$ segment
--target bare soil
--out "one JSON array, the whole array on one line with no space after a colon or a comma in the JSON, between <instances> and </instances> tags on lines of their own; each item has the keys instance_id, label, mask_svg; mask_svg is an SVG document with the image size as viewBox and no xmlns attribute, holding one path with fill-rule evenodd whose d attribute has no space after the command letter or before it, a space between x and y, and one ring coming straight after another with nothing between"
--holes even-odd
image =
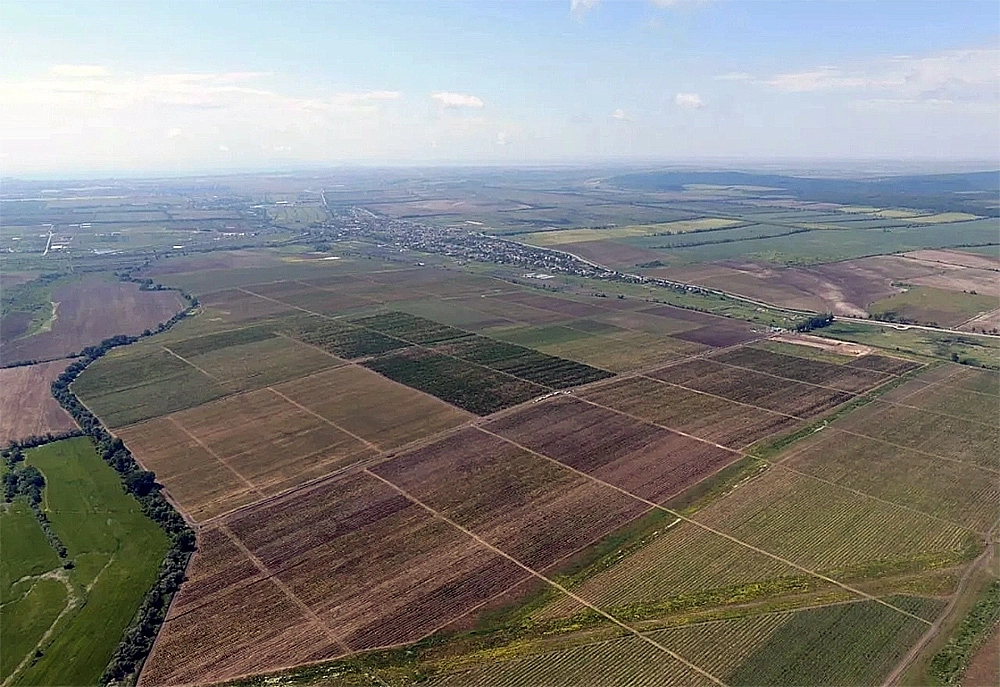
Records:
<instances>
[{"instance_id":1,"label":"bare soil","mask_svg":"<svg viewBox=\"0 0 1000 687\"><path fill-rule=\"evenodd\" d=\"M57 303L56 318L50 330L3 345L2 359L4 364L22 360L44 360L64 357L76 353L109 337L121 334L136 335L167 320L183 308L185 304L174 291L141 291L138 284L92 278L57 288L53 293L53 302Z\"/></svg>"},{"instance_id":2,"label":"bare soil","mask_svg":"<svg viewBox=\"0 0 1000 687\"><path fill-rule=\"evenodd\" d=\"M76 424L51 395L50 386L66 367L64 360L34 365L0 369L0 444L5 444L12 440L19 440L34 435L43 435L49 432L56 433L76 428Z\"/></svg>"},{"instance_id":3,"label":"bare soil","mask_svg":"<svg viewBox=\"0 0 1000 687\"><path fill-rule=\"evenodd\" d=\"M1000 624L998 624L992 634L973 656L960 684L966 687L993 687L1000 684Z\"/></svg>"}]
</instances>

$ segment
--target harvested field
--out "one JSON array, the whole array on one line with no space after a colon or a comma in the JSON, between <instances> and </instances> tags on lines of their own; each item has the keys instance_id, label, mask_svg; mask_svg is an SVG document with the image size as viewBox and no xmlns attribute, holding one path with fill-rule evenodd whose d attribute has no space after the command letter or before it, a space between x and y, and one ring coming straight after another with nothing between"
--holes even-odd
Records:
<instances>
[{"instance_id":1,"label":"harvested field","mask_svg":"<svg viewBox=\"0 0 1000 687\"><path fill-rule=\"evenodd\" d=\"M613 268L631 268L644 263L648 263L663 259L663 254L653 250L641 248L612 240L603 240L581 241L570 244L557 244L550 247L570 253L586 260L605 266Z\"/></svg>"},{"instance_id":2,"label":"harvested field","mask_svg":"<svg viewBox=\"0 0 1000 687\"><path fill-rule=\"evenodd\" d=\"M989 529L997 517L996 507L1000 500L1000 485L997 473L976 466L947 461L857 436L847 435L829 429L794 445L781 465L851 489L983 532ZM870 406L855 411L855 415L870 412Z\"/></svg>"},{"instance_id":3,"label":"harvested field","mask_svg":"<svg viewBox=\"0 0 1000 687\"><path fill-rule=\"evenodd\" d=\"M599 643L588 644L506 661L495 661L473 669L437 677L426 683L430 687L502 687L534 684L549 687L591 687L595 685L633 685L637 687L698 687L716 684L659 649L635 637L626 637Z\"/></svg>"},{"instance_id":4,"label":"harvested field","mask_svg":"<svg viewBox=\"0 0 1000 687\"><path fill-rule=\"evenodd\" d=\"M315 477L372 452L365 442L301 409L271 389L262 389L220 400L197 408L172 415L170 419L214 456L240 475L262 494L271 494L311 477Z\"/></svg>"},{"instance_id":5,"label":"harvested field","mask_svg":"<svg viewBox=\"0 0 1000 687\"><path fill-rule=\"evenodd\" d=\"M52 396L50 389L51 384L67 366L66 360L34 365L0 369L0 444L5 445L12 440L19 440L35 435L41 436L50 433L57 433L73 429L77 426L69 415Z\"/></svg>"},{"instance_id":6,"label":"harvested field","mask_svg":"<svg viewBox=\"0 0 1000 687\"><path fill-rule=\"evenodd\" d=\"M796 381L825 386L848 392L859 392L875 387L889 378L878 372L838 364L834 364L756 348L744 347L711 356L712 360Z\"/></svg>"},{"instance_id":7,"label":"harvested field","mask_svg":"<svg viewBox=\"0 0 1000 687\"><path fill-rule=\"evenodd\" d=\"M253 486L208 451L167 417L152 420L120 429L116 432L144 468L155 472L159 481L165 485L167 493L192 520L200 522L257 500L262 496Z\"/></svg>"},{"instance_id":8,"label":"harvested field","mask_svg":"<svg viewBox=\"0 0 1000 687\"><path fill-rule=\"evenodd\" d=\"M853 367L894 375L901 375L922 366L918 363L900 358L878 355L869 354L861 357L847 364Z\"/></svg>"},{"instance_id":9,"label":"harvested field","mask_svg":"<svg viewBox=\"0 0 1000 687\"><path fill-rule=\"evenodd\" d=\"M737 458L737 454L716 447L566 396L557 396L493 421L484 427L530 449L652 501L660 502L688 487Z\"/></svg>"},{"instance_id":10,"label":"harvested field","mask_svg":"<svg viewBox=\"0 0 1000 687\"><path fill-rule=\"evenodd\" d=\"M604 309L596 304L532 293L514 293L497 296L494 299L515 304L550 311L568 318L581 318L590 317L601 313Z\"/></svg>"},{"instance_id":11,"label":"harvested field","mask_svg":"<svg viewBox=\"0 0 1000 687\"><path fill-rule=\"evenodd\" d=\"M747 407L719 397L703 394L644 377L635 377L587 391L581 396L597 403L694 436L735 449L745 447L766 436L789 429L799 423L795 418L761 409Z\"/></svg>"},{"instance_id":12,"label":"harvested field","mask_svg":"<svg viewBox=\"0 0 1000 687\"><path fill-rule=\"evenodd\" d=\"M532 455L497 437L472 427L439 441L376 466L372 471L534 569L544 569L582 547L614 530L648 509L646 504L588 480L542 458Z\"/></svg>"},{"instance_id":13,"label":"harvested field","mask_svg":"<svg viewBox=\"0 0 1000 687\"><path fill-rule=\"evenodd\" d=\"M341 360L314 347L283 337L274 337L260 341L234 346L187 358L189 362L224 386L229 393L256 389L303 376L325 369L345 364ZM176 351L176 346L170 346L170 350Z\"/></svg>"},{"instance_id":14,"label":"harvested field","mask_svg":"<svg viewBox=\"0 0 1000 687\"><path fill-rule=\"evenodd\" d=\"M874 569L916 565L917 569L963 560L978 547L978 537L959 527L849 492L840 488L783 470L773 469L695 515L694 519L809 569L823 571L836 578L849 580L859 575L870 576Z\"/></svg>"},{"instance_id":15,"label":"harvested field","mask_svg":"<svg viewBox=\"0 0 1000 687\"><path fill-rule=\"evenodd\" d=\"M144 672L144 684L194 682L231 678L249 670L272 670L306 660L332 657L345 649L360 650L413 641L527 577L526 572L429 514L380 480L362 473L334 482L326 482L226 518L221 526L239 548L247 549L268 580L260 582L230 546L220 555L199 552L189 576L203 585L182 588ZM229 569L238 571L231 580L225 574ZM188 653L196 659L177 660Z\"/></svg>"},{"instance_id":16,"label":"harvested field","mask_svg":"<svg viewBox=\"0 0 1000 687\"><path fill-rule=\"evenodd\" d=\"M546 353L578 361L617 373L653 366L704 350L703 346L669 337L658 337L642 332L624 332L619 335L609 335L584 338L565 343L539 347Z\"/></svg>"},{"instance_id":17,"label":"harvested field","mask_svg":"<svg viewBox=\"0 0 1000 687\"><path fill-rule=\"evenodd\" d=\"M851 603L805 610L793 614L727 678L727 684L742 686L789 684L808 686L839 684L844 685L879 684L927 628L924 623L873 601ZM921 607L933 607L941 602L911 597L901 597L894 600L914 612Z\"/></svg>"},{"instance_id":18,"label":"harvested field","mask_svg":"<svg viewBox=\"0 0 1000 687\"><path fill-rule=\"evenodd\" d=\"M65 357L117 334L136 335L167 320L187 305L173 291L141 291L138 284L105 280L99 277L83 279L57 288L52 293L55 316L50 330L4 344L2 352L2 363L6 365L21 360L43 360Z\"/></svg>"},{"instance_id":19,"label":"harvested field","mask_svg":"<svg viewBox=\"0 0 1000 687\"><path fill-rule=\"evenodd\" d=\"M479 415L486 415L501 409L512 406L546 393L546 388L522 380L472 363L423 349L414 348L366 361L365 366L393 380L435 396L460 408Z\"/></svg>"},{"instance_id":20,"label":"harvested field","mask_svg":"<svg viewBox=\"0 0 1000 687\"><path fill-rule=\"evenodd\" d=\"M987 270L1000 270L1000 260L995 257L974 254L958 250L940 249L942 250L922 250L905 253L902 256L920 260Z\"/></svg>"},{"instance_id":21,"label":"harvested field","mask_svg":"<svg viewBox=\"0 0 1000 687\"><path fill-rule=\"evenodd\" d=\"M850 393L809 385L722 364L707 359L699 359L671 366L652 372L648 376L697 391L718 395L730 400L801 418L809 418L832 408L852 398Z\"/></svg>"},{"instance_id":22,"label":"harvested field","mask_svg":"<svg viewBox=\"0 0 1000 687\"><path fill-rule=\"evenodd\" d=\"M261 298L239 289L232 289L210 293L200 299L201 304L210 314L219 316L223 321L234 323L260 319L288 312L293 312L293 308L274 301Z\"/></svg>"},{"instance_id":23,"label":"harvested field","mask_svg":"<svg viewBox=\"0 0 1000 687\"><path fill-rule=\"evenodd\" d=\"M689 523L677 522L671 527L663 527L652 534L639 549L617 560L607 568L573 588L573 592L598 607L628 617L654 617L665 613L702 607L747 602L763 596L806 590L816 583L794 568ZM565 617L576 613L573 599L565 598L554 601L539 612L539 619Z\"/></svg>"},{"instance_id":24,"label":"harvested field","mask_svg":"<svg viewBox=\"0 0 1000 687\"><path fill-rule=\"evenodd\" d=\"M374 372L358 366L345 366L279 385L276 389L301 405L385 450L393 449L415 440L449 429L474 417L439 400L387 380Z\"/></svg>"}]
</instances>

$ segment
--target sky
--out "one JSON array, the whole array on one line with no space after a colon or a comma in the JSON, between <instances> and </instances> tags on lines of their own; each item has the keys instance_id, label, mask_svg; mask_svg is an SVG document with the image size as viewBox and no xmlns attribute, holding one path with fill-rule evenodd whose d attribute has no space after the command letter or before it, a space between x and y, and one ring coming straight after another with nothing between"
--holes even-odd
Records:
<instances>
[{"instance_id":1,"label":"sky","mask_svg":"<svg viewBox=\"0 0 1000 687\"><path fill-rule=\"evenodd\" d=\"M823 2L819 0L594 0L342 2L260 1L60 2L0 0L0 174L25 176L67 173L186 173L269 170L342 165L669 163L718 160L976 160L1000 168L1000 4L993 0Z\"/></svg>"}]
</instances>

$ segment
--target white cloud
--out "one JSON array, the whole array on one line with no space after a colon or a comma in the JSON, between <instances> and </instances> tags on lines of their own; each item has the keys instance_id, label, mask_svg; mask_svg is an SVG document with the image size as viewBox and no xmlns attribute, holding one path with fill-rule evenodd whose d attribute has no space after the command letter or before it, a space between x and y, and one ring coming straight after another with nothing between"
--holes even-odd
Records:
<instances>
[{"instance_id":1,"label":"white cloud","mask_svg":"<svg viewBox=\"0 0 1000 687\"><path fill-rule=\"evenodd\" d=\"M506 131L498 131L496 139L496 144L500 146L506 146L508 143L508 135Z\"/></svg>"},{"instance_id":2,"label":"white cloud","mask_svg":"<svg viewBox=\"0 0 1000 687\"><path fill-rule=\"evenodd\" d=\"M612 112L611 117L617 120L625 120L628 118L626 113L623 109L619 108Z\"/></svg>"},{"instance_id":3,"label":"white cloud","mask_svg":"<svg viewBox=\"0 0 1000 687\"><path fill-rule=\"evenodd\" d=\"M444 107L451 108L480 108L484 107L484 101L476 95L451 92L435 92L430 97L435 100Z\"/></svg>"},{"instance_id":4,"label":"white cloud","mask_svg":"<svg viewBox=\"0 0 1000 687\"><path fill-rule=\"evenodd\" d=\"M699 94L695 93L677 93L674 99L675 104L684 109L701 109L705 104Z\"/></svg>"},{"instance_id":5,"label":"white cloud","mask_svg":"<svg viewBox=\"0 0 1000 687\"><path fill-rule=\"evenodd\" d=\"M927 56L898 56L851 67L823 66L801 71L777 74L761 83L781 92L798 93L854 92L874 100L887 101L906 101L942 104L955 103L998 103L1000 99L1000 48L947 51Z\"/></svg>"},{"instance_id":6,"label":"white cloud","mask_svg":"<svg viewBox=\"0 0 1000 687\"><path fill-rule=\"evenodd\" d=\"M181 128L177 127L173 127L168 129L165 135L169 139L175 139L182 138L184 134Z\"/></svg>"},{"instance_id":7,"label":"white cloud","mask_svg":"<svg viewBox=\"0 0 1000 687\"><path fill-rule=\"evenodd\" d=\"M573 17L578 19L582 19L584 15L599 4L601 0L570 0L570 11Z\"/></svg>"}]
</instances>

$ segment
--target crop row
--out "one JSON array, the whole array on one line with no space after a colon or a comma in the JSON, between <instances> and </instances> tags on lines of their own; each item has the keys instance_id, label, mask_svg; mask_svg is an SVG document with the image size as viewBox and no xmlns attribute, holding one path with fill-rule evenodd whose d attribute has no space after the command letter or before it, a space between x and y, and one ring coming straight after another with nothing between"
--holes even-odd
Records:
<instances>
[{"instance_id":1,"label":"crop row","mask_svg":"<svg viewBox=\"0 0 1000 687\"><path fill-rule=\"evenodd\" d=\"M593 685L631 685L637 687L670 687L675 685L696 686L713 684L710 680L654 646L636 637L627 637L619 639L543 653L507 661L495 661L472 670L441 676L428 682L428 687L501 687L530 684L551 687L583 687Z\"/></svg>"},{"instance_id":2,"label":"crop row","mask_svg":"<svg viewBox=\"0 0 1000 687\"><path fill-rule=\"evenodd\" d=\"M339 321L311 317L307 318L297 318L285 326L285 331L292 337L309 344L317 346L342 358L353 359L376 355L407 347L408 343L381 333Z\"/></svg>"},{"instance_id":3,"label":"crop row","mask_svg":"<svg viewBox=\"0 0 1000 687\"><path fill-rule=\"evenodd\" d=\"M470 336L469 332L424 318L394 311L369 316L354 318L353 322L368 329L372 330L416 344L434 344Z\"/></svg>"},{"instance_id":4,"label":"crop row","mask_svg":"<svg viewBox=\"0 0 1000 687\"><path fill-rule=\"evenodd\" d=\"M712 358L717 361L801 382L829 386L846 391L854 392L866 390L884 381L888 377L878 372L824 362L755 348L744 347L719 354Z\"/></svg>"}]
</instances>

